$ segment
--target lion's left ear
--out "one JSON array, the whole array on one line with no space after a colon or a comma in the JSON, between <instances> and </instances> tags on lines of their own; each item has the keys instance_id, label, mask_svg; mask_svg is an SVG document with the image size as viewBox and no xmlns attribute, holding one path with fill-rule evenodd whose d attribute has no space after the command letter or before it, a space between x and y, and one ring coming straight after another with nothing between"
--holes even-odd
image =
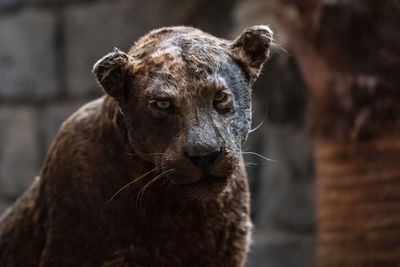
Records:
<instances>
[{"instance_id":1,"label":"lion's left ear","mask_svg":"<svg viewBox=\"0 0 400 267\"><path fill-rule=\"evenodd\" d=\"M115 98L118 98L123 95L125 77L129 62L129 56L125 53L114 47L114 51L106 55L94 64L93 72L96 76L98 82L102 87L107 94Z\"/></svg>"},{"instance_id":2,"label":"lion's left ear","mask_svg":"<svg viewBox=\"0 0 400 267\"><path fill-rule=\"evenodd\" d=\"M257 78L259 74L263 64L268 57L270 44L273 38L273 32L268 26L264 25L258 25L246 28L231 44L230 48L233 56L237 60L245 67L251 83L253 83Z\"/></svg>"}]
</instances>

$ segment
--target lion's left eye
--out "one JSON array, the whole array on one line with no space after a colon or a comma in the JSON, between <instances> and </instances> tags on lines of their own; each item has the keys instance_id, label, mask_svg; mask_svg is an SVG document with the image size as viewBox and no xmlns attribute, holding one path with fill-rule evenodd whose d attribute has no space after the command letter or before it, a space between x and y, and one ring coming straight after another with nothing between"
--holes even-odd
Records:
<instances>
[{"instance_id":1,"label":"lion's left eye","mask_svg":"<svg viewBox=\"0 0 400 267\"><path fill-rule=\"evenodd\" d=\"M166 100L159 100L161 101L156 101L156 104L158 108L162 109L166 109L170 108L171 104L171 102Z\"/></svg>"},{"instance_id":2,"label":"lion's left eye","mask_svg":"<svg viewBox=\"0 0 400 267\"><path fill-rule=\"evenodd\" d=\"M214 101L217 102L221 102L227 99L228 95L224 92L222 91L220 91L216 93L214 97Z\"/></svg>"},{"instance_id":3,"label":"lion's left eye","mask_svg":"<svg viewBox=\"0 0 400 267\"><path fill-rule=\"evenodd\" d=\"M215 109L220 113L226 113L232 110L233 106L231 95L223 91L218 91L214 96L214 102L213 104Z\"/></svg>"}]
</instances>

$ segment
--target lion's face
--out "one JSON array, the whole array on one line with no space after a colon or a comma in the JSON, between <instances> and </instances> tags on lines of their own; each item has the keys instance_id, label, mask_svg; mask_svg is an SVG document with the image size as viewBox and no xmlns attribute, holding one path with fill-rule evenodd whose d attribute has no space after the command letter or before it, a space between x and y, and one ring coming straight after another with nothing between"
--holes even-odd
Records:
<instances>
[{"instance_id":1,"label":"lion's face","mask_svg":"<svg viewBox=\"0 0 400 267\"><path fill-rule=\"evenodd\" d=\"M258 26L256 36L263 38L262 47L247 47L244 38L250 38L249 31L232 43L213 37L195 29L182 27L161 29L144 37L126 54L117 50L100 60L95 66L94 70L98 77L100 83L107 92L118 100L122 111L130 145L136 154L151 162L175 184L183 186L213 186L223 189L240 161L242 145L250 129L251 117L251 85L267 55L268 48L264 39L271 38L270 32ZM246 54L246 49L253 49L253 54ZM258 60L257 65L250 65ZM256 56L263 57L261 61Z\"/></svg>"},{"instance_id":2,"label":"lion's face","mask_svg":"<svg viewBox=\"0 0 400 267\"><path fill-rule=\"evenodd\" d=\"M193 69L182 59L161 55L172 60L161 67L149 69L146 75L133 75L129 86L139 90L132 89L127 96L122 108L126 118L129 140L133 149L139 155L153 162L164 171L171 170L170 178L176 184L185 184L205 179L225 182L239 162L241 146L249 130L251 114L250 107L250 89L246 83L241 69L226 57L225 64L213 69L211 73L193 73Z\"/></svg>"}]
</instances>

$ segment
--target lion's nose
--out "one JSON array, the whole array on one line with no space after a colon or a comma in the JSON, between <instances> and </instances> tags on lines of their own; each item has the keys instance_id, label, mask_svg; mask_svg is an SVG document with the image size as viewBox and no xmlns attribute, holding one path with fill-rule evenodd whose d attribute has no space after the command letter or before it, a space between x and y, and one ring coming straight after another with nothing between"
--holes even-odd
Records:
<instances>
[{"instance_id":1,"label":"lion's nose","mask_svg":"<svg viewBox=\"0 0 400 267\"><path fill-rule=\"evenodd\" d=\"M218 151L215 151L205 155L191 155L187 154L187 155L190 160L196 167L204 169L209 167L210 166L214 163L221 153L221 150L216 150Z\"/></svg>"}]
</instances>

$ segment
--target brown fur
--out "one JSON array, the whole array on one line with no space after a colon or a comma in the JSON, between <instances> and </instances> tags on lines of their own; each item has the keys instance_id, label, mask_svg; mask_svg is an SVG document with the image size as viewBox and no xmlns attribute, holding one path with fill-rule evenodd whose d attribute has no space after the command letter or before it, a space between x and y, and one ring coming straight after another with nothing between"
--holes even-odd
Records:
<instances>
[{"instance_id":1,"label":"brown fur","mask_svg":"<svg viewBox=\"0 0 400 267\"><path fill-rule=\"evenodd\" d=\"M249 244L251 227L249 216L249 192L241 155L241 147L249 130L251 117L250 88L267 57L272 32L265 26L255 26L247 29L233 42L220 39L193 28L177 27L156 30L141 38L127 54L117 49L97 62L93 70L100 84L108 95L81 108L63 124L49 152L40 175L29 189L0 219L0 262L5 266L196 266L234 267L243 265ZM161 110L153 104L166 99L172 104L169 109ZM222 101L215 101L215 94L220 91L227 93Z\"/></svg>"}]
</instances>

